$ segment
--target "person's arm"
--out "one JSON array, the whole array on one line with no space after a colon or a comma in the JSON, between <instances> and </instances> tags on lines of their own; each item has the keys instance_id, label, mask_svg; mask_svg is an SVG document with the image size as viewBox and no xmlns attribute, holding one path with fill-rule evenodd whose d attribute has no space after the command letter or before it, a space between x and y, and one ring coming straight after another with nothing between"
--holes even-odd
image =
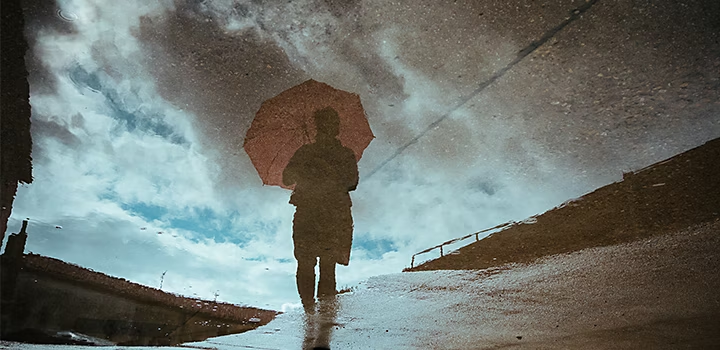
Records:
<instances>
[{"instance_id":1,"label":"person's arm","mask_svg":"<svg viewBox=\"0 0 720 350\"><path fill-rule=\"evenodd\" d=\"M359 180L359 175L358 170L357 163L353 150L347 149L348 150L346 158L347 168L348 174L347 178L348 182L348 191L354 191L357 187Z\"/></svg>"},{"instance_id":2,"label":"person's arm","mask_svg":"<svg viewBox=\"0 0 720 350\"><path fill-rule=\"evenodd\" d=\"M298 175L297 173L299 168L298 164L298 154L300 150L298 150L291 158L288 164L285 168L283 172L282 181L285 186L291 186L297 183Z\"/></svg>"}]
</instances>

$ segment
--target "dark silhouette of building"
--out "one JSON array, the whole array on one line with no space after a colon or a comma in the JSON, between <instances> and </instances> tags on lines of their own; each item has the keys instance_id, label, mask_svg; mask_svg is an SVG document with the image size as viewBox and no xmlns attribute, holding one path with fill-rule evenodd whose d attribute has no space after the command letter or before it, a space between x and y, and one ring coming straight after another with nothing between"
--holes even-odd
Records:
<instances>
[{"instance_id":1,"label":"dark silhouette of building","mask_svg":"<svg viewBox=\"0 0 720 350\"><path fill-rule=\"evenodd\" d=\"M31 157L32 143L30 131L30 121L31 113L29 101L29 85L27 80L28 74L25 63L25 55L28 45L23 33L24 29L24 18L20 0L3 0L0 25L0 45L2 49L0 72L0 91L1 95L0 112L0 242L3 241L18 184L19 183L32 183L32 161Z\"/></svg>"},{"instance_id":2,"label":"dark silhouette of building","mask_svg":"<svg viewBox=\"0 0 720 350\"><path fill-rule=\"evenodd\" d=\"M4 254L1 256L0 287L2 299L0 330L0 339L35 343L54 344L105 345L113 344L128 345L173 345L185 342L198 341L217 336L245 332L270 322L277 313L272 311L180 296L111 276L56 259L35 254L24 254L27 237L27 220L19 233L10 235Z\"/></svg>"}]
</instances>

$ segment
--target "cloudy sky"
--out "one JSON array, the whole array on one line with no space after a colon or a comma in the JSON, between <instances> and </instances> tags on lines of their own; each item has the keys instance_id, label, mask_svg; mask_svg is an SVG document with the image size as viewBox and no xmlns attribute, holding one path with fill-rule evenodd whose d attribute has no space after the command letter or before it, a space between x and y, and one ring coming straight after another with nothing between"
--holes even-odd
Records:
<instances>
[{"instance_id":1,"label":"cloudy sky","mask_svg":"<svg viewBox=\"0 0 720 350\"><path fill-rule=\"evenodd\" d=\"M16 232L22 219L30 218L28 250L157 288L164 271L163 291L276 309L297 305L291 235L293 208L288 202L290 191L263 185L242 148L243 137L262 101L310 78L359 94L376 137L359 163L361 183L352 196L355 233L350 267L338 267L338 287L351 286L372 275L396 272L409 265L413 252L510 220L520 220L622 178L622 173L635 170L720 136L720 14L717 3L698 1L666 5L602 0L580 15L572 15L579 4L571 0L525 2L321 0L275 1L120 1L58 0L26 2L26 34L32 48L27 57L31 88L34 182L19 189L8 230ZM517 54L570 17L572 22L483 90L478 87L517 58Z\"/></svg>"}]
</instances>

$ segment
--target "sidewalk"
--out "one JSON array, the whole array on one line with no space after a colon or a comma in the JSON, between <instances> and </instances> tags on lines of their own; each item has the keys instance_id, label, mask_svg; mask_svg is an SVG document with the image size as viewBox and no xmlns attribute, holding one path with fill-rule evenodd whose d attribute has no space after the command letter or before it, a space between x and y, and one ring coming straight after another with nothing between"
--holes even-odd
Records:
<instances>
[{"instance_id":1,"label":"sidewalk","mask_svg":"<svg viewBox=\"0 0 720 350\"><path fill-rule=\"evenodd\" d=\"M360 286L355 292L338 296L339 306L330 344L332 349L483 349L506 348L538 349L581 348L587 349L709 347L720 343L720 277L717 273L720 267L720 221L686 230L623 245L589 249L574 253L553 256L534 264L475 271L434 271L396 274L375 277ZM254 331L186 345L222 349L301 349L305 337L303 312L297 310L281 315L269 324Z\"/></svg>"}]
</instances>

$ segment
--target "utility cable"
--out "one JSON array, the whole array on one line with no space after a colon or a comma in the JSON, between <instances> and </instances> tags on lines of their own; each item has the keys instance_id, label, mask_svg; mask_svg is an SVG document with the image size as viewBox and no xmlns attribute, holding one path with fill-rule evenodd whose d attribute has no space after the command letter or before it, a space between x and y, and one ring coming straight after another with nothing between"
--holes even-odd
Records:
<instances>
[{"instance_id":1,"label":"utility cable","mask_svg":"<svg viewBox=\"0 0 720 350\"><path fill-rule=\"evenodd\" d=\"M567 26L579 18L595 4L599 0L586 0L586 2L577 8L571 11L570 16L553 28L548 31L537 40L532 42L527 46L519 51L515 59L514 59L504 67L500 69L487 79L480 83L476 89L466 96L460 99L460 101L446 113L431 123L417 135L398 148L392 155L383 161L362 178L366 180L371 177L390 162L396 158L408 148L446 119L453 113L479 94L500 78L522 60L548 41Z\"/></svg>"}]
</instances>

